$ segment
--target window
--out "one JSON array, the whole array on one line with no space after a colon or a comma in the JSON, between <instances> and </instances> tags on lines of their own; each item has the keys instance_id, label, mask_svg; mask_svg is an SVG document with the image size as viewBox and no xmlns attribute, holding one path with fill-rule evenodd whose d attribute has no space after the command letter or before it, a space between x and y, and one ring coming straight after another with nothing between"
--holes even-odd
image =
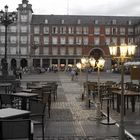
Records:
<instances>
[{"instance_id":1,"label":"window","mask_svg":"<svg viewBox=\"0 0 140 140\"><path fill-rule=\"evenodd\" d=\"M131 25L132 23L132 21L130 19L128 22L128 25Z\"/></svg>"},{"instance_id":2,"label":"window","mask_svg":"<svg viewBox=\"0 0 140 140\"><path fill-rule=\"evenodd\" d=\"M11 32L16 32L16 26L11 26L10 28Z\"/></svg>"},{"instance_id":3,"label":"window","mask_svg":"<svg viewBox=\"0 0 140 140\"><path fill-rule=\"evenodd\" d=\"M83 34L88 34L88 30L89 32L88 28L89 27L83 27Z\"/></svg>"},{"instance_id":4,"label":"window","mask_svg":"<svg viewBox=\"0 0 140 140\"><path fill-rule=\"evenodd\" d=\"M135 43L138 44L140 43L140 41L139 37L136 37L135 39Z\"/></svg>"},{"instance_id":5,"label":"window","mask_svg":"<svg viewBox=\"0 0 140 140\"><path fill-rule=\"evenodd\" d=\"M10 38L10 42L11 44L15 44L16 42L16 36L11 36Z\"/></svg>"},{"instance_id":6,"label":"window","mask_svg":"<svg viewBox=\"0 0 140 140\"><path fill-rule=\"evenodd\" d=\"M35 26L34 29L34 34L39 34L39 26Z\"/></svg>"},{"instance_id":7,"label":"window","mask_svg":"<svg viewBox=\"0 0 140 140\"><path fill-rule=\"evenodd\" d=\"M76 34L82 34L82 27L76 27Z\"/></svg>"},{"instance_id":8,"label":"window","mask_svg":"<svg viewBox=\"0 0 140 140\"><path fill-rule=\"evenodd\" d=\"M69 47L68 50L69 55L73 55L74 53L74 48L73 47Z\"/></svg>"},{"instance_id":9,"label":"window","mask_svg":"<svg viewBox=\"0 0 140 140\"><path fill-rule=\"evenodd\" d=\"M58 55L58 48L54 47L53 49L52 47L52 54L54 55Z\"/></svg>"},{"instance_id":10,"label":"window","mask_svg":"<svg viewBox=\"0 0 140 140\"><path fill-rule=\"evenodd\" d=\"M126 38L122 37L120 39L120 44L124 44L125 43L125 39Z\"/></svg>"},{"instance_id":11,"label":"window","mask_svg":"<svg viewBox=\"0 0 140 140\"><path fill-rule=\"evenodd\" d=\"M95 19L94 24L99 24L98 20L96 20Z\"/></svg>"},{"instance_id":12,"label":"window","mask_svg":"<svg viewBox=\"0 0 140 140\"><path fill-rule=\"evenodd\" d=\"M60 34L66 34L66 27L60 27Z\"/></svg>"},{"instance_id":13,"label":"window","mask_svg":"<svg viewBox=\"0 0 140 140\"><path fill-rule=\"evenodd\" d=\"M133 41L134 43L133 38L129 37L128 39L128 43L133 43Z\"/></svg>"},{"instance_id":14,"label":"window","mask_svg":"<svg viewBox=\"0 0 140 140\"><path fill-rule=\"evenodd\" d=\"M108 27L105 28L105 33L106 35L110 35L110 28Z\"/></svg>"},{"instance_id":15,"label":"window","mask_svg":"<svg viewBox=\"0 0 140 140\"><path fill-rule=\"evenodd\" d=\"M116 25L116 20L114 20L116 19L112 20L112 24L115 25Z\"/></svg>"},{"instance_id":16,"label":"window","mask_svg":"<svg viewBox=\"0 0 140 140\"><path fill-rule=\"evenodd\" d=\"M77 45L81 45L82 43L82 37L76 37L76 43Z\"/></svg>"},{"instance_id":17,"label":"window","mask_svg":"<svg viewBox=\"0 0 140 140\"><path fill-rule=\"evenodd\" d=\"M117 45L117 37L113 37L112 40L113 43Z\"/></svg>"},{"instance_id":18,"label":"window","mask_svg":"<svg viewBox=\"0 0 140 140\"><path fill-rule=\"evenodd\" d=\"M61 24L64 24L64 20L61 20Z\"/></svg>"},{"instance_id":19,"label":"window","mask_svg":"<svg viewBox=\"0 0 140 140\"><path fill-rule=\"evenodd\" d=\"M48 19L45 19L45 24L48 24Z\"/></svg>"},{"instance_id":20,"label":"window","mask_svg":"<svg viewBox=\"0 0 140 140\"><path fill-rule=\"evenodd\" d=\"M5 36L0 36L0 41L1 43L5 43Z\"/></svg>"},{"instance_id":21,"label":"window","mask_svg":"<svg viewBox=\"0 0 140 140\"><path fill-rule=\"evenodd\" d=\"M57 44L58 42L58 41L57 37L52 37L52 44Z\"/></svg>"},{"instance_id":22,"label":"window","mask_svg":"<svg viewBox=\"0 0 140 140\"><path fill-rule=\"evenodd\" d=\"M77 21L77 24L81 24L81 20L79 18Z\"/></svg>"},{"instance_id":23,"label":"window","mask_svg":"<svg viewBox=\"0 0 140 140\"><path fill-rule=\"evenodd\" d=\"M49 37L46 37L45 35L44 40L44 44L49 44Z\"/></svg>"},{"instance_id":24,"label":"window","mask_svg":"<svg viewBox=\"0 0 140 140\"><path fill-rule=\"evenodd\" d=\"M112 29L112 35L117 35L117 29L118 28L114 27Z\"/></svg>"},{"instance_id":25,"label":"window","mask_svg":"<svg viewBox=\"0 0 140 140\"><path fill-rule=\"evenodd\" d=\"M120 29L120 35L125 35L125 29L126 28L122 27Z\"/></svg>"},{"instance_id":26,"label":"window","mask_svg":"<svg viewBox=\"0 0 140 140\"><path fill-rule=\"evenodd\" d=\"M106 37L105 41L105 45L110 45L110 37Z\"/></svg>"},{"instance_id":27,"label":"window","mask_svg":"<svg viewBox=\"0 0 140 140\"><path fill-rule=\"evenodd\" d=\"M140 34L140 26L137 26L137 33Z\"/></svg>"},{"instance_id":28,"label":"window","mask_svg":"<svg viewBox=\"0 0 140 140\"><path fill-rule=\"evenodd\" d=\"M83 37L83 43L84 45L88 45L88 37Z\"/></svg>"},{"instance_id":29,"label":"window","mask_svg":"<svg viewBox=\"0 0 140 140\"><path fill-rule=\"evenodd\" d=\"M40 43L39 39L40 38L36 36L35 38L34 36L34 44L39 44Z\"/></svg>"},{"instance_id":30,"label":"window","mask_svg":"<svg viewBox=\"0 0 140 140\"><path fill-rule=\"evenodd\" d=\"M60 37L60 44L66 44L66 37Z\"/></svg>"},{"instance_id":31,"label":"window","mask_svg":"<svg viewBox=\"0 0 140 140\"><path fill-rule=\"evenodd\" d=\"M27 15L21 15L21 22L27 22Z\"/></svg>"},{"instance_id":32,"label":"window","mask_svg":"<svg viewBox=\"0 0 140 140\"><path fill-rule=\"evenodd\" d=\"M68 33L70 34L74 34L74 27L68 27Z\"/></svg>"},{"instance_id":33,"label":"window","mask_svg":"<svg viewBox=\"0 0 140 140\"><path fill-rule=\"evenodd\" d=\"M27 26L21 26L21 31L22 33L26 33L27 31Z\"/></svg>"},{"instance_id":34,"label":"window","mask_svg":"<svg viewBox=\"0 0 140 140\"><path fill-rule=\"evenodd\" d=\"M74 45L74 37L68 37L68 43L72 45L73 43Z\"/></svg>"},{"instance_id":35,"label":"window","mask_svg":"<svg viewBox=\"0 0 140 140\"><path fill-rule=\"evenodd\" d=\"M77 46L76 51L77 55L81 55L82 53L82 48L78 47Z\"/></svg>"},{"instance_id":36,"label":"window","mask_svg":"<svg viewBox=\"0 0 140 140\"><path fill-rule=\"evenodd\" d=\"M57 34L58 32L58 27L54 26L52 28L52 34Z\"/></svg>"},{"instance_id":37,"label":"window","mask_svg":"<svg viewBox=\"0 0 140 140\"><path fill-rule=\"evenodd\" d=\"M61 55L65 55L66 53L66 48L60 48L60 53Z\"/></svg>"},{"instance_id":38,"label":"window","mask_svg":"<svg viewBox=\"0 0 140 140\"><path fill-rule=\"evenodd\" d=\"M135 34L138 34L139 29L138 25L135 29Z\"/></svg>"},{"instance_id":39,"label":"window","mask_svg":"<svg viewBox=\"0 0 140 140\"><path fill-rule=\"evenodd\" d=\"M94 33L95 35L99 35L100 33L100 28L98 27L94 27Z\"/></svg>"},{"instance_id":40,"label":"window","mask_svg":"<svg viewBox=\"0 0 140 140\"><path fill-rule=\"evenodd\" d=\"M27 36L21 36L21 44L26 44L27 42Z\"/></svg>"},{"instance_id":41,"label":"window","mask_svg":"<svg viewBox=\"0 0 140 140\"><path fill-rule=\"evenodd\" d=\"M128 28L128 35L132 35L134 31L132 27L130 28Z\"/></svg>"},{"instance_id":42,"label":"window","mask_svg":"<svg viewBox=\"0 0 140 140\"><path fill-rule=\"evenodd\" d=\"M5 27L4 26L0 26L0 32L5 32Z\"/></svg>"},{"instance_id":43,"label":"window","mask_svg":"<svg viewBox=\"0 0 140 140\"><path fill-rule=\"evenodd\" d=\"M9 49L10 54L16 55L16 47L10 47L10 51Z\"/></svg>"},{"instance_id":44,"label":"window","mask_svg":"<svg viewBox=\"0 0 140 140\"><path fill-rule=\"evenodd\" d=\"M44 34L49 34L49 28L50 27L46 26L44 28Z\"/></svg>"},{"instance_id":45,"label":"window","mask_svg":"<svg viewBox=\"0 0 140 140\"><path fill-rule=\"evenodd\" d=\"M99 37L95 37L94 40L94 45L99 45Z\"/></svg>"}]
</instances>

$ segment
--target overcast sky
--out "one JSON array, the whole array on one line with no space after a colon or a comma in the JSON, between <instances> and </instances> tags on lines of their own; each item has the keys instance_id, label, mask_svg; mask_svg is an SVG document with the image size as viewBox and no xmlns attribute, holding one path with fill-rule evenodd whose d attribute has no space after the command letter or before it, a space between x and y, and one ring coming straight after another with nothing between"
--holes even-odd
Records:
<instances>
[{"instance_id":1,"label":"overcast sky","mask_svg":"<svg viewBox=\"0 0 140 140\"><path fill-rule=\"evenodd\" d=\"M46 14L65 15L67 14L72 15L101 15L126 16L140 16L140 0L29 0L29 3L32 4L32 9L33 7L34 14ZM4 9L4 5L5 7L6 3L9 7L9 11L14 11L22 1L23 0L0 0L0 9Z\"/></svg>"}]
</instances>

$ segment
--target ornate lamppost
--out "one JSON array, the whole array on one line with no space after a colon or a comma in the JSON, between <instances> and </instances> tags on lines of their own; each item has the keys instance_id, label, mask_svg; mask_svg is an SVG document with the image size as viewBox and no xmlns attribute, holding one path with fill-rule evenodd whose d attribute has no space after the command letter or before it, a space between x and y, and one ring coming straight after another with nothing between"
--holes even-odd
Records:
<instances>
[{"instance_id":1,"label":"ornate lamppost","mask_svg":"<svg viewBox=\"0 0 140 140\"><path fill-rule=\"evenodd\" d=\"M88 80L88 69L91 65L93 68L97 68L98 70L98 96L97 107L96 114L96 118L99 119L101 118L101 109L100 94L100 69L104 67L105 61L101 56L98 60L97 60L91 57L92 58L84 57L81 59L81 64L82 62L83 66L85 66L86 70L86 93L88 97L88 82L87 84ZM87 99L87 103L88 105L88 101Z\"/></svg>"},{"instance_id":2,"label":"ornate lamppost","mask_svg":"<svg viewBox=\"0 0 140 140\"><path fill-rule=\"evenodd\" d=\"M89 106L89 102L88 97L89 97L88 92L88 72L91 65L91 61L92 59L88 57L82 57L81 60L81 64L82 68L85 68L86 72L86 79L84 87L85 85L84 89L85 87L85 91L84 91L86 94L86 106ZM84 97L84 96L85 95L81 96ZM92 61L92 63L93 63L93 62Z\"/></svg>"},{"instance_id":3,"label":"ornate lamppost","mask_svg":"<svg viewBox=\"0 0 140 140\"><path fill-rule=\"evenodd\" d=\"M84 97L82 91L82 82L81 73L82 65L79 61L76 65L76 66L80 71L80 77L79 82L80 80L80 92L82 96L81 96L83 101Z\"/></svg>"},{"instance_id":4,"label":"ornate lamppost","mask_svg":"<svg viewBox=\"0 0 140 140\"><path fill-rule=\"evenodd\" d=\"M98 60L93 59L95 58L90 58L92 59L91 62L91 66L98 69L98 99L96 105L97 103L96 116L96 117L98 120L101 119L101 103L100 90L100 69L102 69L104 67L105 61L101 56Z\"/></svg>"},{"instance_id":5,"label":"ornate lamppost","mask_svg":"<svg viewBox=\"0 0 140 140\"><path fill-rule=\"evenodd\" d=\"M17 20L17 17L15 13L16 12L8 13L8 7L6 4L5 9L5 11L1 10L0 13L0 24L4 25L5 27L5 49L4 58L2 64L2 74L5 80L6 79L7 79L8 74L8 70L7 55L7 30L9 25L13 23Z\"/></svg>"},{"instance_id":6,"label":"ornate lamppost","mask_svg":"<svg viewBox=\"0 0 140 140\"><path fill-rule=\"evenodd\" d=\"M125 138L124 120L124 62L125 62L128 57L129 59L133 57L131 56L134 56L136 47L136 45L128 44L129 45L125 44L120 44L122 45L118 46L113 43L109 46L109 50L112 57L120 60L121 62L121 104L120 117L119 132L119 140L124 140ZM116 50L119 49L119 51Z\"/></svg>"}]
</instances>

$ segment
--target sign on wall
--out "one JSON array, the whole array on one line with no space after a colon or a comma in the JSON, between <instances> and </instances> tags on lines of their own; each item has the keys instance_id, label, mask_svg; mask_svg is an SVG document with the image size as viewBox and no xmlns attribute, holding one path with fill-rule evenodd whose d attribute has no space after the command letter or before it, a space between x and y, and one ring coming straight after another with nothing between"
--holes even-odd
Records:
<instances>
[{"instance_id":1,"label":"sign on wall","mask_svg":"<svg viewBox=\"0 0 140 140\"><path fill-rule=\"evenodd\" d=\"M130 77L131 75L131 80L140 80L140 68L132 68L131 70Z\"/></svg>"}]
</instances>

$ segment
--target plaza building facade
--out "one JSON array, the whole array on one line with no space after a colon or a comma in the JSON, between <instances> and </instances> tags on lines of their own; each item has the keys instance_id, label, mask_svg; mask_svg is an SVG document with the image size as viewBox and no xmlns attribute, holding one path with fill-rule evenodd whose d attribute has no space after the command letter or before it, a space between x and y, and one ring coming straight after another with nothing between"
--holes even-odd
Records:
<instances>
[{"instance_id":1,"label":"plaza building facade","mask_svg":"<svg viewBox=\"0 0 140 140\"><path fill-rule=\"evenodd\" d=\"M116 45L120 45L122 43L133 43L137 45L135 59L139 59L140 53L140 17L118 16L95 16L73 15L39 15L33 14L32 5L26 0L22 0L22 3L18 5L17 12L17 22L12 24L8 28L8 42L7 49L9 69L12 69L16 67L45 67L43 68L52 67L56 67L60 70L64 70L69 66L74 66L80 61L81 57L86 56L92 56L97 59L102 56L106 60L104 69L106 70L111 69L112 61L110 56L109 51L108 45L113 41ZM0 58L2 62L4 56L4 52L5 36L4 38L5 27L0 24Z\"/></svg>"}]
</instances>

